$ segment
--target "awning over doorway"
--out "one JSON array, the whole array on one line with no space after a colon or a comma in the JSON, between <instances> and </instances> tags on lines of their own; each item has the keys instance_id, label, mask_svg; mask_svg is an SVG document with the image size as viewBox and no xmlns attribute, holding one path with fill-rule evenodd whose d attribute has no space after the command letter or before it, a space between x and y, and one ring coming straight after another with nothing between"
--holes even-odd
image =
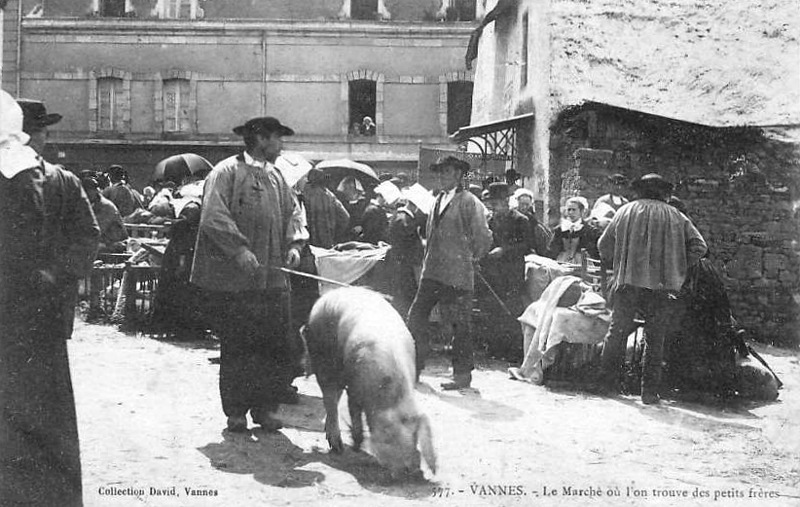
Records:
<instances>
[{"instance_id":1,"label":"awning over doorway","mask_svg":"<svg viewBox=\"0 0 800 507\"><path fill-rule=\"evenodd\" d=\"M533 123L534 113L528 113L522 115L486 123L467 126L461 128L450 136L451 140L461 145L463 151L473 151L470 147L477 148L478 152L485 158L504 158L510 162L512 168L516 165L517 145L517 131L521 125Z\"/></svg>"}]
</instances>

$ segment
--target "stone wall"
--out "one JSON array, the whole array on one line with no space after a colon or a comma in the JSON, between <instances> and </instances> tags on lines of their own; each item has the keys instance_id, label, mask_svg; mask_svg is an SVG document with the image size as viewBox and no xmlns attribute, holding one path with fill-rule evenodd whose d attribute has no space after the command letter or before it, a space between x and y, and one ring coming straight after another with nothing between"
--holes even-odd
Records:
<instances>
[{"instance_id":1,"label":"stone wall","mask_svg":"<svg viewBox=\"0 0 800 507\"><path fill-rule=\"evenodd\" d=\"M551 193L557 192L550 205L557 208L571 195L583 195L591 202L604 192L602 185L607 174L620 172L632 179L654 171L676 184L675 194L687 204L688 212L708 243L713 261L724 279L736 318L765 341L786 345L800 345L800 323L796 298L800 300L800 230L794 204L800 195L800 147L796 144L770 140L758 129L716 129L683 123L610 107L594 106L564 112L554 127L551 145Z\"/></svg>"}]
</instances>

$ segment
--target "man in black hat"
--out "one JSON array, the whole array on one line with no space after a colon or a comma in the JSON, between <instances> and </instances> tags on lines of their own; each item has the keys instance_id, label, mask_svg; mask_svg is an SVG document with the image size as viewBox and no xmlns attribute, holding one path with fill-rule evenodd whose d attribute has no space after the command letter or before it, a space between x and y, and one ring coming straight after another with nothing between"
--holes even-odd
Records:
<instances>
[{"instance_id":1,"label":"man in black hat","mask_svg":"<svg viewBox=\"0 0 800 507\"><path fill-rule=\"evenodd\" d=\"M287 279L280 267L296 268L299 264L303 245L308 236L302 221L299 204L292 190L273 163L282 151L283 137L295 133L272 117L253 118L233 131L244 138L245 150L217 164L206 179L198 236L190 281L206 291L214 311L212 327L221 340L220 388L223 410L228 418L228 430L236 432L247 432L247 414L249 410L254 423L269 431L276 431L282 424L270 415L280 402L294 401L290 387L296 357L287 332Z\"/></svg>"},{"instance_id":2,"label":"man in black hat","mask_svg":"<svg viewBox=\"0 0 800 507\"><path fill-rule=\"evenodd\" d=\"M490 339L489 344L490 352L510 359L509 355L514 353L514 347L521 344L521 329L516 317L522 313L522 292L525 264L524 258L531 242L529 221L527 217L509 205L509 187L506 183L498 182L490 184L486 205L492 212L488 224L493 236L493 245L487 256L480 262L486 280L505 305L512 315L508 315L505 308L498 308L499 302L493 300L492 294L483 294L482 303L486 305L489 314L494 316L492 329L496 331Z\"/></svg>"},{"instance_id":3,"label":"man in black hat","mask_svg":"<svg viewBox=\"0 0 800 507\"><path fill-rule=\"evenodd\" d=\"M127 171L121 165L112 165L105 171L110 181L110 186L102 190L103 196L112 202L117 208L122 217L127 217L136 210L144 207L143 198L136 190L131 187L128 181L129 177Z\"/></svg>"},{"instance_id":4,"label":"man in black hat","mask_svg":"<svg viewBox=\"0 0 800 507\"><path fill-rule=\"evenodd\" d=\"M66 342L71 337L77 294L77 280L88 273L96 254L99 230L87 198L76 176L36 156L30 156L30 165L11 167L13 160L2 158L0 181L0 399L3 413L0 422L0 503L12 505L45 505L82 506L81 468L77 424ZM16 137L41 154L47 140L47 128L61 120L61 115L48 114L42 102L22 99L16 104L5 95L1 120L5 124L12 116L21 117L24 133L14 132Z\"/></svg>"},{"instance_id":5,"label":"man in black hat","mask_svg":"<svg viewBox=\"0 0 800 507\"><path fill-rule=\"evenodd\" d=\"M486 219L484 205L473 195L461 186L462 177L470 170L469 164L452 156L447 156L431 166L431 170L438 173L441 189L427 222L426 231L427 237L420 284L408 315L409 328L415 340L417 353L417 377L424 367L429 348L428 337L426 333L429 315L438 302L452 325L454 381L442 384L442 389L451 390L469 387L471 383L471 372L474 368L471 317L475 271L474 264L488 252L492 238Z\"/></svg>"},{"instance_id":6,"label":"man in black hat","mask_svg":"<svg viewBox=\"0 0 800 507\"><path fill-rule=\"evenodd\" d=\"M521 174L512 168L505 171L505 181L508 186L508 191L509 195L513 195L520 186L516 183L521 179Z\"/></svg>"},{"instance_id":7,"label":"man in black hat","mask_svg":"<svg viewBox=\"0 0 800 507\"><path fill-rule=\"evenodd\" d=\"M47 142L47 139L49 134L48 127L61 121L62 115L55 113L48 113L45 106L41 101L29 99L17 99L17 102L22 109L23 113L23 131L29 135L30 139L28 145L41 155Z\"/></svg>"},{"instance_id":8,"label":"man in black hat","mask_svg":"<svg viewBox=\"0 0 800 507\"><path fill-rule=\"evenodd\" d=\"M307 217L310 244L317 247L328 249L339 243L347 240L350 215L344 206L327 186L328 182L327 174L320 169L312 168L307 175L307 182L303 190L303 196Z\"/></svg>"},{"instance_id":9,"label":"man in black hat","mask_svg":"<svg viewBox=\"0 0 800 507\"><path fill-rule=\"evenodd\" d=\"M82 171L79 175L83 187L90 202L101 232L98 253L124 253L126 249L125 241L128 237L122 218L115 204L101 194L96 173L92 171Z\"/></svg>"},{"instance_id":10,"label":"man in black hat","mask_svg":"<svg viewBox=\"0 0 800 507\"><path fill-rule=\"evenodd\" d=\"M598 241L601 258L605 264L613 267L610 291L612 300L612 316L602 353L602 376L598 391L603 394L611 394L616 391L628 336L636 329L635 316L640 313L645 319L645 339L642 370L641 395L643 404L655 404L659 402L659 386L661 378L664 340L674 325L673 313L678 307L677 296L685 280L688 267L697 263L707 250L703 237L688 218L666 202L673 186L657 174L647 174L632 184L640 198L620 208Z\"/></svg>"},{"instance_id":11,"label":"man in black hat","mask_svg":"<svg viewBox=\"0 0 800 507\"><path fill-rule=\"evenodd\" d=\"M618 172L607 177L606 182L606 189L607 193L597 198L592 208L590 215L595 226L601 229L606 227L617 210L629 202L624 194L629 182L626 176Z\"/></svg>"}]
</instances>

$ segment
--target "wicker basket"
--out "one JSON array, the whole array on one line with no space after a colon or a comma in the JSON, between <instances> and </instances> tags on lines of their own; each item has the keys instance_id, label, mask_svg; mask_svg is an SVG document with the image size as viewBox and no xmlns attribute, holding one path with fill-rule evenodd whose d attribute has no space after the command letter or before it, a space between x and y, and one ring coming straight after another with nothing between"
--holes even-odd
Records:
<instances>
[{"instance_id":1,"label":"wicker basket","mask_svg":"<svg viewBox=\"0 0 800 507\"><path fill-rule=\"evenodd\" d=\"M140 224L134 224L126 223L124 225L129 237L134 238L166 239L170 228L171 224L158 225Z\"/></svg>"},{"instance_id":2,"label":"wicker basket","mask_svg":"<svg viewBox=\"0 0 800 507\"><path fill-rule=\"evenodd\" d=\"M89 301L89 313L90 317L122 324L146 324L150 317L156 293L160 268L156 266L146 266L123 264L104 264L93 268L91 274L85 281L85 293Z\"/></svg>"}]
</instances>

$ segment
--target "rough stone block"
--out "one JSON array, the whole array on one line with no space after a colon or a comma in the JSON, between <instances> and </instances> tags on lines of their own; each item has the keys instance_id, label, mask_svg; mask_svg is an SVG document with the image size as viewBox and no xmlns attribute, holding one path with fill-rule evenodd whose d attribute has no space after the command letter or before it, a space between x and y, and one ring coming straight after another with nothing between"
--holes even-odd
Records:
<instances>
[{"instance_id":1,"label":"rough stone block","mask_svg":"<svg viewBox=\"0 0 800 507\"><path fill-rule=\"evenodd\" d=\"M733 263L729 263L728 270L732 277L739 279L752 279L761 278L763 269L763 250L757 246L744 244L740 246L736 253Z\"/></svg>"},{"instance_id":2,"label":"rough stone block","mask_svg":"<svg viewBox=\"0 0 800 507\"><path fill-rule=\"evenodd\" d=\"M778 276L779 281L783 284L793 286L797 284L798 278L797 274L789 270L780 270Z\"/></svg>"},{"instance_id":3,"label":"rough stone block","mask_svg":"<svg viewBox=\"0 0 800 507\"><path fill-rule=\"evenodd\" d=\"M765 253L763 257L763 269L767 277L772 278L777 278L779 271L785 269L787 264L787 260L785 255L773 253Z\"/></svg>"}]
</instances>

